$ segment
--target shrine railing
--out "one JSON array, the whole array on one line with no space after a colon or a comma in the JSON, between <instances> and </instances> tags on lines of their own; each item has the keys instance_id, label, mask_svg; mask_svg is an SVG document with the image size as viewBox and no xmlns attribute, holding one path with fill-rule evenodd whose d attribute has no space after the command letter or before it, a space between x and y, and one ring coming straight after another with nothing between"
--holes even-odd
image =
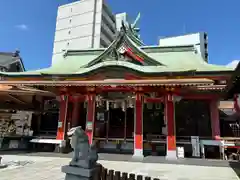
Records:
<instances>
[{"instance_id":1,"label":"shrine railing","mask_svg":"<svg viewBox=\"0 0 240 180\"><path fill-rule=\"evenodd\" d=\"M153 178L146 176L145 177L141 175L137 175L132 173L129 174L125 172L116 171L112 170L109 170L101 166L101 168L100 168L98 173L94 178L94 180L161 180L157 178Z\"/></svg>"}]
</instances>

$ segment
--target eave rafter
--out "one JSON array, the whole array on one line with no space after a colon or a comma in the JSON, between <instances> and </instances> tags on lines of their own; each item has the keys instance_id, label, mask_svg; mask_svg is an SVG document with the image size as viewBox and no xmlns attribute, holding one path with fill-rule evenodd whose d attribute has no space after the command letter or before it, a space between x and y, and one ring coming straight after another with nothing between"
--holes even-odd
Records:
<instances>
[{"instance_id":1,"label":"eave rafter","mask_svg":"<svg viewBox=\"0 0 240 180\"><path fill-rule=\"evenodd\" d=\"M25 102L17 97L20 95L32 95L30 96L37 95L42 96L55 97L55 94L51 92L46 91L33 88L32 87L36 85L31 82L33 81L25 81L29 83L19 84L24 81L16 81L14 82L19 82L17 83L12 83L13 81L0 81L0 94L2 95L6 95L15 101L17 101L23 104L25 103ZM28 85L28 87L25 86Z\"/></svg>"},{"instance_id":2,"label":"eave rafter","mask_svg":"<svg viewBox=\"0 0 240 180\"><path fill-rule=\"evenodd\" d=\"M184 86L205 86L212 85L213 81L209 79L204 79L197 78L199 79L161 79L147 80L143 79L137 80L114 79L97 80L75 81L0 81L0 84L4 85L31 86L51 86L55 87L78 86L126 86L167 86L173 87Z\"/></svg>"},{"instance_id":3,"label":"eave rafter","mask_svg":"<svg viewBox=\"0 0 240 180\"><path fill-rule=\"evenodd\" d=\"M202 85L198 86L189 88L194 91L203 91L218 92L224 92L226 91L225 87L226 89L226 85Z\"/></svg>"},{"instance_id":4,"label":"eave rafter","mask_svg":"<svg viewBox=\"0 0 240 180\"><path fill-rule=\"evenodd\" d=\"M8 97L14 101L18 102L20 104L26 104L28 103L22 100L18 97L10 93L6 95L8 96Z\"/></svg>"}]
</instances>

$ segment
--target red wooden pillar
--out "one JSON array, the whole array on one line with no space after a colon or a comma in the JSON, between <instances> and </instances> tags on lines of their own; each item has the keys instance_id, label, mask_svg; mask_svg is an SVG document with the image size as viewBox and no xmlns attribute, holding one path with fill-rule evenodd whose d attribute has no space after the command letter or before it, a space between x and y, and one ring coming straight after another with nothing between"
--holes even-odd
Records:
<instances>
[{"instance_id":1,"label":"red wooden pillar","mask_svg":"<svg viewBox=\"0 0 240 180\"><path fill-rule=\"evenodd\" d=\"M220 139L220 130L219 115L219 111L218 107L219 105L219 101L215 100L213 100L210 102L210 106L211 122L212 134L212 138L216 140L219 139Z\"/></svg>"},{"instance_id":2,"label":"red wooden pillar","mask_svg":"<svg viewBox=\"0 0 240 180\"><path fill-rule=\"evenodd\" d=\"M167 127L167 136L166 141L167 139L167 143L166 150L167 148L166 157L168 159L175 159L177 158L176 147L176 141L175 124L175 105L174 96L171 94L169 94L165 96L165 115Z\"/></svg>"},{"instance_id":3,"label":"red wooden pillar","mask_svg":"<svg viewBox=\"0 0 240 180\"><path fill-rule=\"evenodd\" d=\"M59 115L58 126L57 135L56 139L59 140L64 140L65 138L66 129L67 124L66 120L67 121L68 104L68 95L61 95L60 98L60 106Z\"/></svg>"},{"instance_id":4,"label":"red wooden pillar","mask_svg":"<svg viewBox=\"0 0 240 180\"><path fill-rule=\"evenodd\" d=\"M95 99L96 95L94 94L87 94L87 99L86 97L87 103L87 110L86 127L86 132L88 136L89 140L89 143L92 144L93 136L94 132L92 131L94 131L95 115Z\"/></svg>"},{"instance_id":5,"label":"red wooden pillar","mask_svg":"<svg viewBox=\"0 0 240 180\"><path fill-rule=\"evenodd\" d=\"M72 101L73 99L73 105L72 116L72 120L71 127L77 127L79 125L80 117L80 106L79 97L77 96L73 96Z\"/></svg>"},{"instance_id":6,"label":"red wooden pillar","mask_svg":"<svg viewBox=\"0 0 240 180\"><path fill-rule=\"evenodd\" d=\"M136 158L143 158L143 95L139 92L137 92L135 98L135 114L134 131L134 155L132 155Z\"/></svg>"}]
</instances>

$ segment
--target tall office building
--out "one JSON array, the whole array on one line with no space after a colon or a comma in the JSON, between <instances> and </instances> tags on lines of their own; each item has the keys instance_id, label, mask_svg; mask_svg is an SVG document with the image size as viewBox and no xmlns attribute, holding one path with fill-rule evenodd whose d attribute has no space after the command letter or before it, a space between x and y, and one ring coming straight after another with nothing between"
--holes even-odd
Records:
<instances>
[{"instance_id":1,"label":"tall office building","mask_svg":"<svg viewBox=\"0 0 240 180\"><path fill-rule=\"evenodd\" d=\"M116 27L117 31L121 31L120 30L122 26L122 22L126 24L128 21L129 23L128 14L126 12L122 13L116 14L115 18L116 16Z\"/></svg>"},{"instance_id":2,"label":"tall office building","mask_svg":"<svg viewBox=\"0 0 240 180\"><path fill-rule=\"evenodd\" d=\"M197 51L207 63L208 61L208 38L207 33L202 32L198 32L200 33L188 34L180 36L171 37L161 38L159 41L159 45L162 46L172 46L177 45L175 46L188 45L195 45Z\"/></svg>"},{"instance_id":3,"label":"tall office building","mask_svg":"<svg viewBox=\"0 0 240 180\"><path fill-rule=\"evenodd\" d=\"M116 30L116 20L115 16L111 11L103 0L82 0L63 5L58 8L58 12L57 16L55 37L54 41L54 45L52 63L53 64L62 56L63 50L72 49L70 50L79 49L98 48L102 47L106 47L113 41Z\"/></svg>"}]
</instances>

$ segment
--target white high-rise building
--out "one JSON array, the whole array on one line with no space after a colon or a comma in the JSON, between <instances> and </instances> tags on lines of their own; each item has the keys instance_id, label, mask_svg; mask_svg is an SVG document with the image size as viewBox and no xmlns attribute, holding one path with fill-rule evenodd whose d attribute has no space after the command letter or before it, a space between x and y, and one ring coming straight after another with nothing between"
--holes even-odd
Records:
<instances>
[{"instance_id":1,"label":"white high-rise building","mask_svg":"<svg viewBox=\"0 0 240 180\"><path fill-rule=\"evenodd\" d=\"M53 65L62 55L64 50L71 49L71 50L106 47L113 41L116 30L116 22L115 15L111 11L103 0L81 0L75 2L63 5L58 8L58 10L55 35L53 52L52 63Z\"/></svg>"},{"instance_id":2,"label":"white high-rise building","mask_svg":"<svg viewBox=\"0 0 240 180\"><path fill-rule=\"evenodd\" d=\"M162 46L172 46L177 45L175 46L188 45L195 45L197 51L207 63L208 61L208 38L207 33L202 32L198 32L200 33L188 34L180 36L171 37L161 38L159 41L159 45Z\"/></svg>"},{"instance_id":3,"label":"white high-rise building","mask_svg":"<svg viewBox=\"0 0 240 180\"><path fill-rule=\"evenodd\" d=\"M122 26L122 22L126 24L128 21L129 23L128 14L126 12L122 13L116 14L116 27L117 31L121 31L120 30Z\"/></svg>"}]
</instances>

